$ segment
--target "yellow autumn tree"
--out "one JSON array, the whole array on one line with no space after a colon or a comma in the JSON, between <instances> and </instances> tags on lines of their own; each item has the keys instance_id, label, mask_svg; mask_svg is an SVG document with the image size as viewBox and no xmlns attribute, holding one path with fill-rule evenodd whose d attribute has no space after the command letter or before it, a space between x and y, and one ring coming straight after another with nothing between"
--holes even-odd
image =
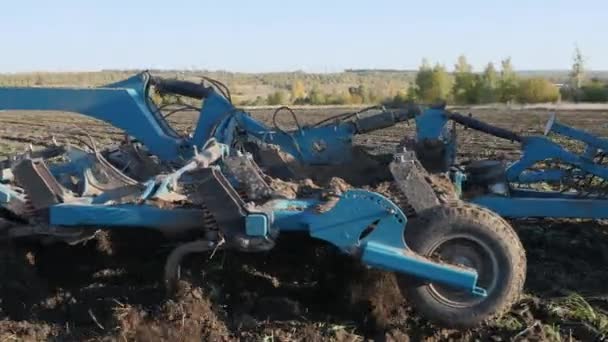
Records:
<instances>
[{"instance_id":1,"label":"yellow autumn tree","mask_svg":"<svg viewBox=\"0 0 608 342\"><path fill-rule=\"evenodd\" d=\"M304 99L306 96L306 90L305 86L301 80L297 80L292 84L291 89L291 98L292 102L294 102L299 99Z\"/></svg>"}]
</instances>

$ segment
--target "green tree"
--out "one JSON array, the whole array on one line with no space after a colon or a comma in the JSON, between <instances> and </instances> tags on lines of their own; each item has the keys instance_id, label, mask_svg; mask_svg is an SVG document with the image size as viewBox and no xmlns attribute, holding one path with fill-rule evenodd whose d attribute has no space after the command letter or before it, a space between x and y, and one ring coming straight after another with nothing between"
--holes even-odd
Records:
<instances>
[{"instance_id":1,"label":"green tree","mask_svg":"<svg viewBox=\"0 0 608 342\"><path fill-rule=\"evenodd\" d=\"M443 66L437 64L432 70L424 60L417 74L416 78L417 98L422 101L429 103L435 103L441 101L447 101L451 90L451 80L449 75Z\"/></svg>"},{"instance_id":2,"label":"green tree","mask_svg":"<svg viewBox=\"0 0 608 342\"><path fill-rule=\"evenodd\" d=\"M408 85L407 92L407 100L411 102L416 102L418 99L417 95L416 86L414 82L410 82Z\"/></svg>"},{"instance_id":3,"label":"green tree","mask_svg":"<svg viewBox=\"0 0 608 342\"><path fill-rule=\"evenodd\" d=\"M517 100L522 103L537 103L554 102L558 101L560 96L559 89L551 82L543 78L536 77L522 80L519 86Z\"/></svg>"},{"instance_id":4,"label":"green tree","mask_svg":"<svg viewBox=\"0 0 608 342\"><path fill-rule=\"evenodd\" d=\"M502 69L500 74L500 78L498 84L498 99L502 102L510 102L516 99L518 94L518 87L519 85L518 78L514 70L511 61L510 57L500 62Z\"/></svg>"},{"instance_id":5,"label":"green tree","mask_svg":"<svg viewBox=\"0 0 608 342\"><path fill-rule=\"evenodd\" d=\"M479 102L484 103L491 103L496 102L498 98L497 93L498 84L499 80L498 75L493 63L490 62L485 68L480 78L479 93Z\"/></svg>"},{"instance_id":6,"label":"green tree","mask_svg":"<svg viewBox=\"0 0 608 342\"><path fill-rule=\"evenodd\" d=\"M459 104L474 104L479 102L479 77L473 73L473 68L467 61L465 56L461 55L458 59L458 61L454 68L454 83L452 91L454 96L454 101Z\"/></svg>"}]
</instances>

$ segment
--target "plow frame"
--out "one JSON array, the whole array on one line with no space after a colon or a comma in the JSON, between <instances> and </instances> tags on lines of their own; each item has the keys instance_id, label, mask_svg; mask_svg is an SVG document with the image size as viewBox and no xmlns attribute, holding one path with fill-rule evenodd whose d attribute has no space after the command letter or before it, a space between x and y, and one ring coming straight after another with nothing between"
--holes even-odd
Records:
<instances>
[{"instance_id":1,"label":"plow frame","mask_svg":"<svg viewBox=\"0 0 608 342\"><path fill-rule=\"evenodd\" d=\"M551 115L545 128L544 136L522 136L508 130L494 126L462 114L450 112L442 108L430 108L416 118L417 141L440 141L449 152L445 154L448 165L455 165L456 138L448 128L448 122L453 121L469 128L504 139L520 143L521 147L521 157L506 167L505 174L505 181L509 186L508 194L484 194L467 199L467 201L483 206L505 217L518 218L536 217L604 219L608 218L608 199L592 195L586 196L580 193L527 189L523 188L533 183L546 182L560 183L568 181L571 176L590 174L601 179L603 183L608 181L608 167L596 163L593 159L597 152L608 151L608 139L599 138L587 132L556 122L555 114ZM570 151L547 137L551 132L585 144L584 152L580 154ZM535 171L528 169L536 164L548 160L554 160L577 169L571 172L562 168ZM456 178L453 172L452 178Z\"/></svg>"}]
</instances>

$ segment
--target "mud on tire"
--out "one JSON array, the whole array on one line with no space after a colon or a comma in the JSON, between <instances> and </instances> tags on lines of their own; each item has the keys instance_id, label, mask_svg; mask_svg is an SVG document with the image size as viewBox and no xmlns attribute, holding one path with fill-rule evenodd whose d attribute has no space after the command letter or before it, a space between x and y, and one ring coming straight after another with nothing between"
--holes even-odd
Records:
<instances>
[{"instance_id":1,"label":"mud on tire","mask_svg":"<svg viewBox=\"0 0 608 342\"><path fill-rule=\"evenodd\" d=\"M474 297L470 292L453 289L443 286L415 281L406 277L399 277L399 286L417 311L430 320L443 325L458 328L470 328L504 314L518 299L523 289L526 271L526 256L518 236L510 225L498 215L486 209L474 205L461 202L452 202L420 213L406 225L405 239L410 248L421 255L435 260L439 259L445 262L459 264L475 268L479 273L478 285L488 290L488 297Z\"/></svg>"}]
</instances>

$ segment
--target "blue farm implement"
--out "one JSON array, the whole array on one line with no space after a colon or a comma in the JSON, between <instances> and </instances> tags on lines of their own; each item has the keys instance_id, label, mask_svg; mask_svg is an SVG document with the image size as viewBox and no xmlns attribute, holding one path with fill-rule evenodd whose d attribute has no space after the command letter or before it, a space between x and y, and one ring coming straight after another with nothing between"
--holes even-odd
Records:
<instances>
[{"instance_id":1,"label":"blue farm implement","mask_svg":"<svg viewBox=\"0 0 608 342\"><path fill-rule=\"evenodd\" d=\"M603 219L608 218L608 165L607 161L608 139L597 137L587 132L562 124L556 120L555 114L551 115L545 127L544 134L537 136L523 136L511 131L484 123L471 117L448 111L441 107L430 108L416 116L416 137L405 142L405 148L414 151L420 161L429 172L444 173L450 176L462 199L488 208L505 217L514 218L572 218ZM514 161L490 160L477 160L459 164L455 162L456 148L456 126L447 125L450 121L481 132L514 142L521 146L521 157Z\"/></svg>"},{"instance_id":2,"label":"blue farm implement","mask_svg":"<svg viewBox=\"0 0 608 342\"><path fill-rule=\"evenodd\" d=\"M483 205L507 216L520 213L515 209L523 200L534 203L522 209L528 217L532 207L546 217L561 211L544 207L548 201L567 201L592 217L600 215L593 198L579 199L574 195L509 189L508 182L531 180L560 179L571 173L587 171L602 176L603 169L588 159L604 142L586 135L590 148L583 157L568 154L543 138L523 138L437 108L421 111L416 105L398 110L379 109L336 116L313 125L302 126L288 107L298 127L294 130L269 127L232 105L227 88L217 81L207 80L208 84L164 79L141 73L121 82L98 88L0 88L0 111L61 111L77 113L104 121L127 132L127 141L113 148L99 150L93 141L83 142L83 146L59 145L10 157L0 163L0 230L10 238L37 238L43 241L60 241L74 244L94 237L100 229L157 230L176 243L165 266L165 281L170 290L179 276L179 264L185 255L223 249L256 252L271 250L280 234L305 231L313 238L323 240L366 265L397 273L400 288L426 317L448 326L471 327L506 311L519 296L525 278L525 255L516 234L508 223ZM330 185L289 194L276 185L298 175L297 166L319 167L357 164L352 137L413 119L418 123L418 137L406 149L395 154L388 168L400 193L395 200L371 191ZM528 141L523 159L505 171L497 165L486 162L460 171L452 167L455 145L445 122L453 120L519 141ZM164 118L168 109L152 101L152 93L203 100L193 134L179 135ZM488 191L470 201L480 205L442 198L423 166L440 163L465 194L471 185L482 186ZM546 156L565 158L579 166L578 170L525 173L521 169ZM551 128L564 134L573 133L555 122Z\"/></svg>"}]
</instances>

